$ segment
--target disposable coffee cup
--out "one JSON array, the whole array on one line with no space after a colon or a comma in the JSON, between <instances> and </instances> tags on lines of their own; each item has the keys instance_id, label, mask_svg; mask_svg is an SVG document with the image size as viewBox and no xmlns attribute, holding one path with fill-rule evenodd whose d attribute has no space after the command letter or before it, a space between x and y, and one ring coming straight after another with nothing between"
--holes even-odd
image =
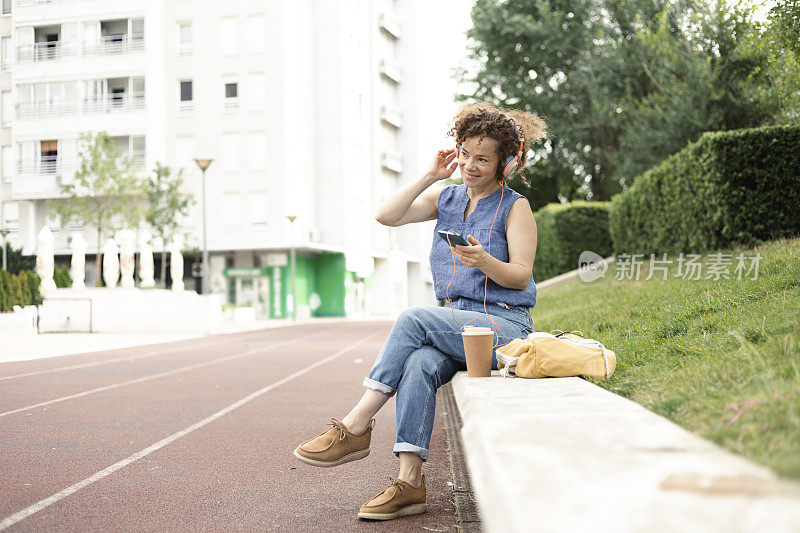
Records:
<instances>
[{"instance_id":1,"label":"disposable coffee cup","mask_svg":"<svg viewBox=\"0 0 800 533\"><path fill-rule=\"evenodd\" d=\"M494 333L492 329L487 327L480 327L466 326L462 333L468 376L471 377L489 377L491 374L492 350L494 338Z\"/></svg>"}]
</instances>

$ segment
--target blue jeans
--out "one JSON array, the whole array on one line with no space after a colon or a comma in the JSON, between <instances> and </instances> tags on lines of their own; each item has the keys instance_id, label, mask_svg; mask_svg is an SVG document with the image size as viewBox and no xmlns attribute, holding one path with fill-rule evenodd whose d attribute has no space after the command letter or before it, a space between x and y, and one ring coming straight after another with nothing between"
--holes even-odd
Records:
<instances>
[{"instance_id":1,"label":"blue jeans","mask_svg":"<svg viewBox=\"0 0 800 533\"><path fill-rule=\"evenodd\" d=\"M450 307L424 306L413 307L402 312L390 332L369 375L363 382L365 387L389 394L396 394L396 443L393 450L396 456L400 452L417 453L425 462L428 458L430 441L434 420L436 391L442 385L450 381L457 371L466 369L465 356L460 328L452 316L462 325L493 327L489 317L485 315L483 302L461 298L453 302L453 312ZM485 308L506 338L495 329L494 344L504 345L515 338L523 338L533 331L533 323L527 308L507 308L487 303ZM497 369L496 348L492 350L492 368Z\"/></svg>"}]
</instances>

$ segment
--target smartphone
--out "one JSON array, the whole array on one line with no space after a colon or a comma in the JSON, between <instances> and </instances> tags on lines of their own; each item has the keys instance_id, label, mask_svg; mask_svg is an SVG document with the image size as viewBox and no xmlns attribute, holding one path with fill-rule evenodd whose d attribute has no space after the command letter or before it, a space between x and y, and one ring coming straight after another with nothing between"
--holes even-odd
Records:
<instances>
[{"instance_id":1,"label":"smartphone","mask_svg":"<svg viewBox=\"0 0 800 533\"><path fill-rule=\"evenodd\" d=\"M450 244L455 245L472 246L465 238L458 234L449 232L443 230L439 230L438 233L445 241L449 241Z\"/></svg>"}]
</instances>

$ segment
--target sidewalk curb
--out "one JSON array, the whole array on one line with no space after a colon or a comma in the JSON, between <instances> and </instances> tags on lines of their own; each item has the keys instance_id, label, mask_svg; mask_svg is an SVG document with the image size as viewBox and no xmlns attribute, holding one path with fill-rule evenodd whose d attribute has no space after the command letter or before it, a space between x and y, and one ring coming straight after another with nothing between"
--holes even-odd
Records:
<instances>
[{"instance_id":1,"label":"sidewalk curb","mask_svg":"<svg viewBox=\"0 0 800 533\"><path fill-rule=\"evenodd\" d=\"M463 444L461 437L462 421L451 383L447 383L440 388L442 403L444 410L445 431L448 447L448 455L451 473L453 496L458 531L470 533L481 531L481 521L472 490L471 482L463 450Z\"/></svg>"}]
</instances>

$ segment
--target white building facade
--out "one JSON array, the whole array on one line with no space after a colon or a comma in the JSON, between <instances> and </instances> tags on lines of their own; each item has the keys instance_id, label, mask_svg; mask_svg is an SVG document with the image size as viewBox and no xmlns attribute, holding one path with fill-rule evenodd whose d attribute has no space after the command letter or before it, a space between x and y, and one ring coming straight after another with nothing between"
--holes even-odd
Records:
<instances>
[{"instance_id":1,"label":"white building facade","mask_svg":"<svg viewBox=\"0 0 800 533\"><path fill-rule=\"evenodd\" d=\"M225 293L230 304L254 306L262 317L288 317L291 307L289 251L296 249L297 316L394 314L411 305L435 304L428 260L433 223L390 229L374 221L375 209L389 194L423 172L440 144L452 111L451 63L432 68L437 44L429 39L436 27L417 0L282 1L233 0L223 3L200 0L131 1L71 0L4 0L0 29L2 64L0 77L0 224L12 230L9 240L26 254L35 254L36 234L47 223L55 232L56 256L66 263L69 235L82 231L87 242L87 285L95 276L96 231L89 225L64 228L51 214L62 184L72 179L80 157L77 137L84 131L106 131L144 174L153 170L156 160L183 171L186 189L198 201L182 225L188 236L185 287L200 288L196 265L203 245L202 175L193 158L213 158L205 179L207 245L210 256L211 291Z\"/></svg>"}]
</instances>

